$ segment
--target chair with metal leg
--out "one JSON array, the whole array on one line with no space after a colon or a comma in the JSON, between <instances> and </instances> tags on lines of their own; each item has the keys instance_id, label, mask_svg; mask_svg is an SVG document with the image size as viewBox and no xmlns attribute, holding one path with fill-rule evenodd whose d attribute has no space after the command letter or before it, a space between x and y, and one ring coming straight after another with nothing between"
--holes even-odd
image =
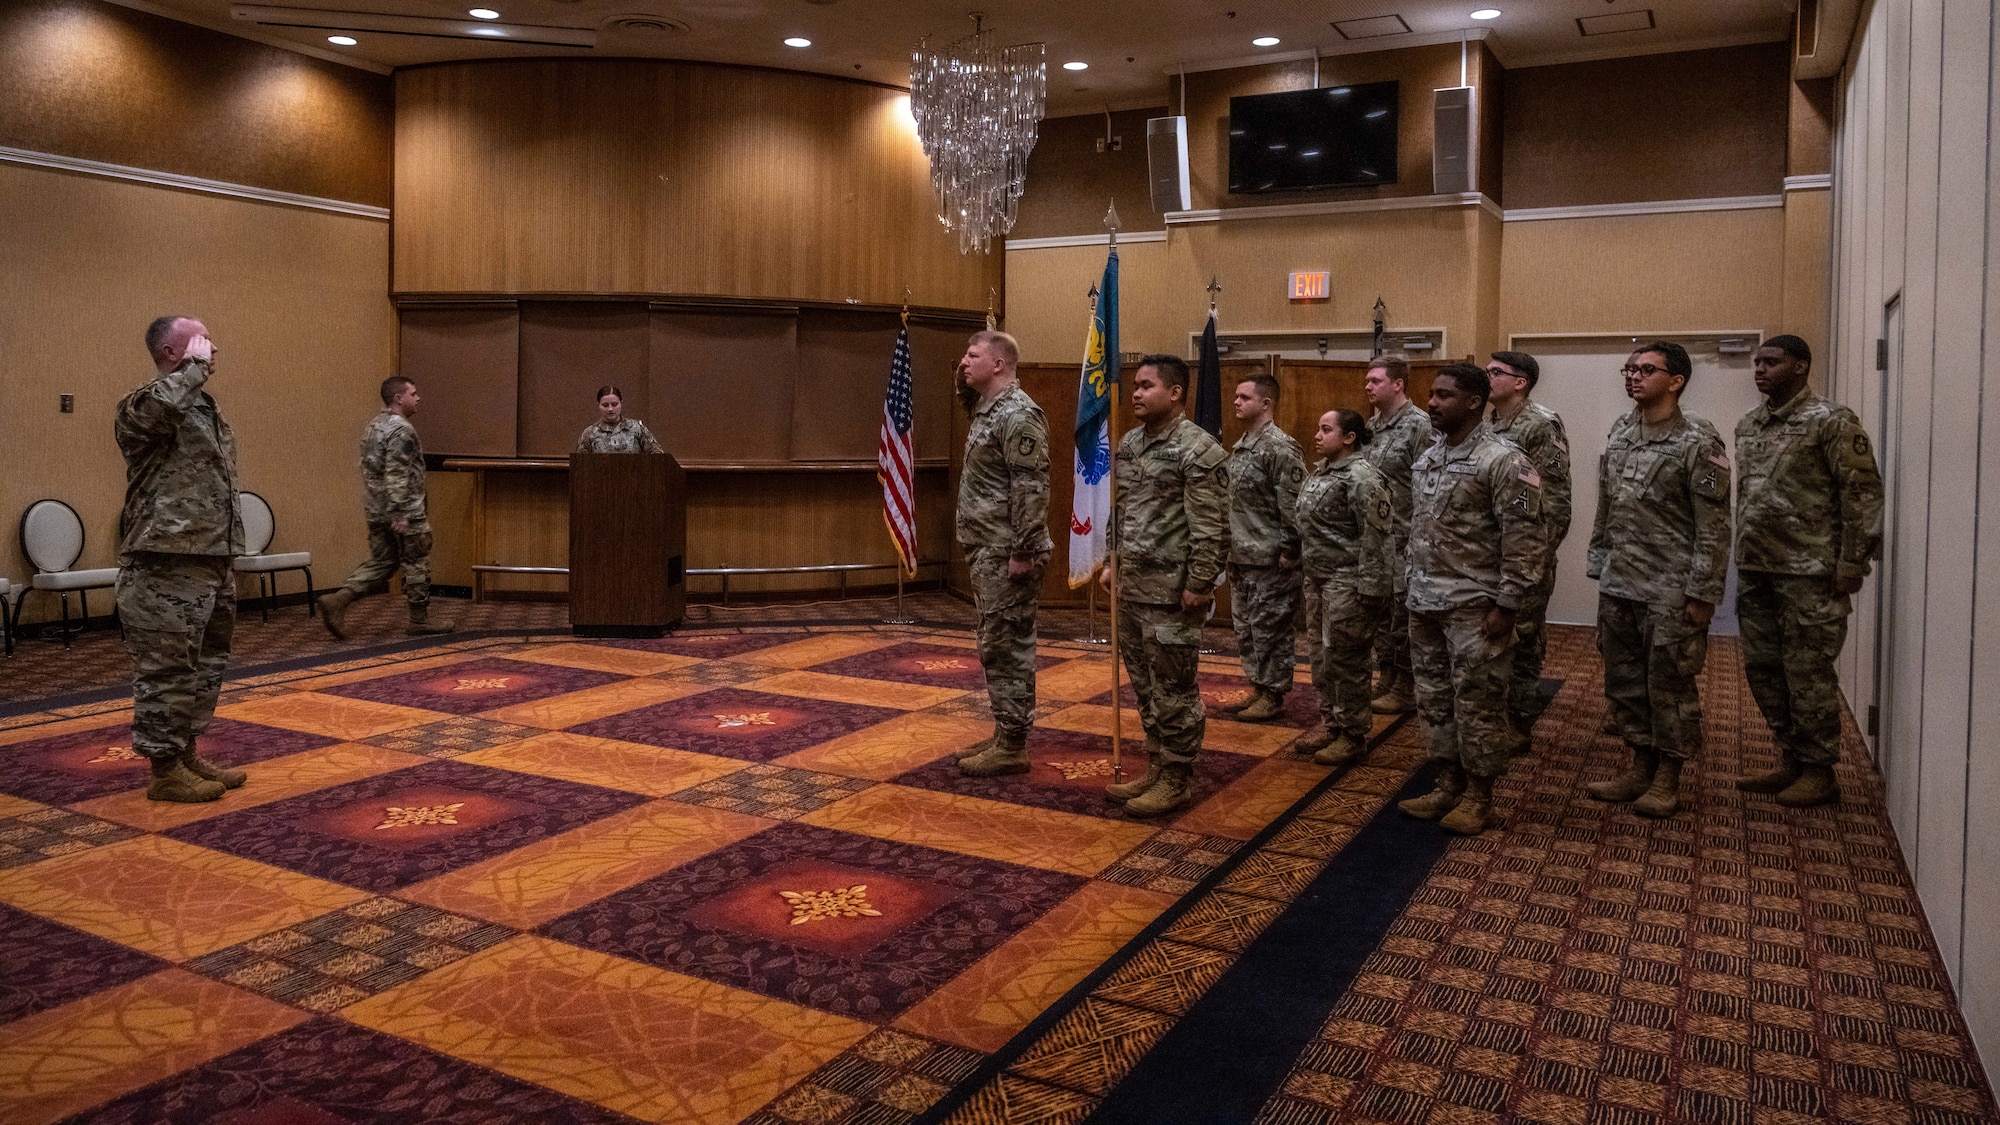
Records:
<instances>
[{"instance_id":1,"label":"chair with metal leg","mask_svg":"<svg viewBox=\"0 0 2000 1125\"><path fill-rule=\"evenodd\" d=\"M25 588L17 586L7 579L0 577L0 639L4 639L4 653L11 656L15 643L15 628L13 610L17 604L20 594L25 593Z\"/></svg>"},{"instance_id":2,"label":"chair with metal leg","mask_svg":"<svg viewBox=\"0 0 2000 1125\"><path fill-rule=\"evenodd\" d=\"M62 636L67 649L74 635L69 625L70 592L80 595L82 618L80 628L88 628L88 590L114 587L119 573L118 567L71 570L83 552L85 541L84 524L74 509L60 500L42 499L29 506L20 522L20 540L23 553L36 570L29 588L60 594L62 610ZM17 624L24 593L17 601L14 616Z\"/></svg>"},{"instance_id":3,"label":"chair with metal leg","mask_svg":"<svg viewBox=\"0 0 2000 1125\"><path fill-rule=\"evenodd\" d=\"M266 553L275 535L275 517L268 503L257 493L245 491L239 494L245 537L246 554L235 559L232 567L237 573L254 574L258 578L259 599L264 621L269 621L269 605L277 593L276 574L295 570L303 573L306 586L306 602L309 618L315 614L315 594L310 566L312 561L311 552Z\"/></svg>"}]
</instances>

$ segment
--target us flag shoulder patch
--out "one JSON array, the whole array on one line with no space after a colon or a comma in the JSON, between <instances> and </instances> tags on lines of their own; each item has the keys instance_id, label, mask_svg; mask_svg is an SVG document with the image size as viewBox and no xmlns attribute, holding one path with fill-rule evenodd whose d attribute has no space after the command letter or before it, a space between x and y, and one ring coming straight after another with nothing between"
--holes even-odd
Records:
<instances>
[{"instance_id":1,"label":"us flag shoulder patch","mask_svg":"<svg viewBox=\"0 0 2000 1125\"><path fill-rule=\"evenodd\" d=\"M1529 467L1522 472L1517 479L1521 482L1538 488L1542 486L1542 479L1533 467Z\"/></svg>"},{"instance_id":2,"label":"us flag shoulder patch","mask_svg":"<svg viewBox=\"0 0 2000 1125\"><path fill-rule=\"evenodd\" d=\"M1726 452L1722 452L1712 456L1709 459L1711 463L1724 470L1729 470L1731 467L1731 462Z\"/></svg>"}]
</instances>

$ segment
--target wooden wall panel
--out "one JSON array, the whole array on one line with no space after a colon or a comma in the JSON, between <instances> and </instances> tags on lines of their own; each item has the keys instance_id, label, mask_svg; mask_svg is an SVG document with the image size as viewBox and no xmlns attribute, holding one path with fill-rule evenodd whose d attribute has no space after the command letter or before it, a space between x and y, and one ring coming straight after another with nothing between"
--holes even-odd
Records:
<instances>
[{"instance_id":1,"label":"wooden wall panel","mask_svg":"<svg viewBox=\"0 0 2000 1125\"><path fill-rule=\"evenodd\" d=\"M803 310L799 317L799 371L793 412L792 456L800 460L862 460L876 457L892 351L899 327L896 314L852 314L829 310ZM927 429L919 418L913 425L913 434L920 435ZM913 384L923 381L913 365Z\"/></svg>"},{"instance_id":2,"label":"wooden wall panel","mask_svg":"<svg viewBox=\"0 0 2000 1125\"><path fill-rule=\"evenodd\" d=\"M12 0L0 6L0 145L378 206L390 203L391 79L99 0Z\"/></svg>"},{"instance_id":3,"label":"wooden wall panel","mask_svg":"<svg viewBox=\"0 0 2000 1125\"><path fill-rule=\"evenodd\" d=\"M517 310L510 305L480 308L408 308L401 310L397 372L416 381L421 399L421 430L428 453L468 456L512 457L517 450L519 330Z\"/></svg>"},{"instance_id":4,"label":"wooden wall panel","mask_svg":"<svg viewBox=\"0 0 2000 1125\"><path fill-rule=\"evenodd\" d=\"M791 459L792 414L798 358L797 319L791 310L759 313L755 311L703 312L655 310L651 319L649 398L653 415L646 420L660 442L683 462L714 461L757 462Z\"/></svg>"},{"instance_id":5,"label":"wooden wall panel","mask_svg":"<svg viewBox=\"0 0 2000 1125\"><path fill-rule=\"evenodd\" d=\"M1127 231L1162 229L1165 219L1151 206L1146 135L1146 120L1178 112L1164 104L1151 108L1116 112L1111 115L1110 131L1123 139L1119 151L1097 151L1107 128L1105 114L1098 112L1043 120L1027 168L1025 192L1020 200L1017 223L1008 236L1014 239L1103 233L1103 220L1107 204L1116 200Z\"/></svg>"},{"instance_id":6,"label":"wooden wall panel","mask_svg":"<svg viewBox=\"0 0 2000 1125\"><path fill-rule=\"evenodd\" d=\"M657 60L623 59L529 59L444 64L400 70L396 77L396 245L394 290L404 293L593 293L698 294L896 305L908 287L914 305L979 310L1001 275L999 255L960 256L955 239L936 222L926 162L900 91L817 75Z\"/></svg>"},{"instance_id":7,"label":"wooden wall panel","mask_svg":"<svg viewBox=\"0 0 2000 1125\"><path fill-rule=\"evenodd\" d=\"M610 383L626 391L625 407L632 417L643 420L649 412L649 312L644 304L613 302L523 302L520 307L520 359L518 415L518 455L525 457L567 456L582 429L598 419L594 396L600 387Z\"/></svg>"}]
</instances>

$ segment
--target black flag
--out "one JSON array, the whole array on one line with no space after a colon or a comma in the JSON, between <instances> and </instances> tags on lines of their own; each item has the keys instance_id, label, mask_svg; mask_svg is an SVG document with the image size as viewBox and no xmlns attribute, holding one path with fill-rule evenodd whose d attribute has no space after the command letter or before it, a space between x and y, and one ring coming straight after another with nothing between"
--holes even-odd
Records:
<instances>
[{"instance_id":1,"label":"black flag","mask_svg":"<svg viewBox=\"0 0 2000 1125\"><path fill-rule=\"evenodd\" d=\"M1196 424L1220 440L1222 426L1222 411L1220 385L1221 371L1215 319L1211 314L1201 338L1194 418Z\"/></svg>"}]
</instances>

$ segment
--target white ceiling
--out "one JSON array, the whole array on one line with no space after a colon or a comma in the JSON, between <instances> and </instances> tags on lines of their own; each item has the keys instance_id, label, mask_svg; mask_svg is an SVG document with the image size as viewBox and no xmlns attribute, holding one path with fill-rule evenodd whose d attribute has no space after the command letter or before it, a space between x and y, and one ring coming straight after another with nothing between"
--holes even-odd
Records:
<instances>
[{"instance_id":1,"label":"white ceiling","mask_svg":"<svg viewBox=\"0 0 2000 1125\"><path fill-rule=\"evenodd\" d=\"M677 58L777 67L907 85L910 48L925 34L949 40L971 32L970 10L985 9L987 26L1005 43L1044 41L1049 48L1049 115L1161 104L1166 99L1166 75L1178 67L1197 70L1275 58L1385 49L1457 38L1462 31L1483 29L1503 63L1511 67L1778 39L1788 36L1796 0L1103 0L556 0L483 0L501 14L501 23L596 31L596 47L528 46L482 39L354 32L359 44L345 49L326 42L333 30L278 27L232 19L232 0L116 0L133 7L376 69L447 60L532 56ZM470 24L465 11L479 0L292 0L275 6L442 18ZM1349 41L1333 22L1365 19L1378 28L1398 14L1410 32ZM1633 21L1650 8L1652 28L1599 35L1581 34L1578 19L1617 16L1601 26ZM639 34L617 28L620 17L662 17L686 29ZM1487 5L1503 9L1498 20L1472 21L1468 13ZM1276 47L1257 49L1249 40L1268 35L1282 40ZM1073 60L1089 63L1086 72L1063 72L1058 64ZM788 35L813 40L805 50L782 45Z\"/></svg>"}]
</instances>

